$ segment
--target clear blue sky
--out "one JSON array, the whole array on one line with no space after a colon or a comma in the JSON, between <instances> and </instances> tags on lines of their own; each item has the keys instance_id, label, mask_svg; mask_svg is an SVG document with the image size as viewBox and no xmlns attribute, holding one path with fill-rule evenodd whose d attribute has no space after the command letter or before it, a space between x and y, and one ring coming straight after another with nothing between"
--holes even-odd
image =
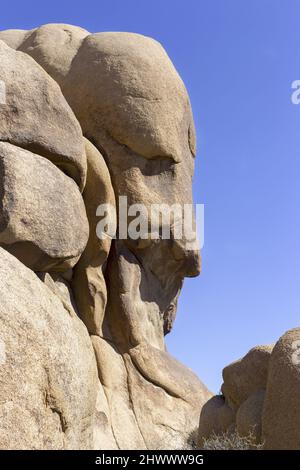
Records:
<instances>
[{"instance_id":1,"label":"clear blue sky","mask_svg":"<svg viewBox=\"0 0 300 470\"><path fill-rule=\"evenodd\" d=\"M300 225L299 221L300 189L300 106L291 105L291 82L300 78L300 0L139 0L29 1L10 0L1 5L0 29L15 28L27 29L49 22L63 22L79 25L91 31L130 31L152 36L163 44L185 82L191 97L198 134L198 153L194 183L195 200L205 204L205 246L203 252L203 271L201 277L186 281L175 326L167 341L170 352L194 370L213 391L218 391L221 384L221 371L224 366L244 354L254 345L274 342L286 329L300 325Z\"/></svg>"}]
</instances>

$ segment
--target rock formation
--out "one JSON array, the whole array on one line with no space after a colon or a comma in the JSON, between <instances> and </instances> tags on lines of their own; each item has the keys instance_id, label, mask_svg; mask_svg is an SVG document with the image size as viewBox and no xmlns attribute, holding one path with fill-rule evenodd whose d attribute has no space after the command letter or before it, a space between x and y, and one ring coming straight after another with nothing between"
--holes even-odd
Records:
<instances>
[{"instance_id":1,"label":"rock formation","mask_svg":"<svg viewBox=\"0 0 300 470\"><path fill-rule=\"evenodd\" d=\"M270 359L268 379L262 417L262 433L266 449L300 449L300 374L300 362L299 358L300 348L300 329L296 328L285 333L275 345Z\"/></svg>"},{"instance_id":2,"label":"rock formation","mask_svg":"<svg viewBox=\"0 0 300 470\"><path fill-rule=\"evenodd\" d=\"M4 249L0 248L0 290L1 294L0 313L1 335L0 375L1 391L0 414L0 437L1 449L85 449L92 447L97 380L97 371L91 343L86 329L74 311L70 299L67 307L67 297L64 303L37 275Z\"/></svg>"},{"instance_id":3,"label":"rock formation","mask_svg":"<svg viewBox=\"0 0 300 470\"><path fill-rule=\"evenodd\" d=\"M261 398L266 389L269 363L272 350L272 346L259 346L252 349L241 359L231 364L223 369L223 383L221 389L221 394L210 399L203 407L201 412L198 439L198 444L201 449L205 440L213 434L220 435L237 431L242 436L246 436L252 433L257 441L261 442Z\"/></svg>"},{"instance_id":4,"label":"rock formation","mask_svg":"<svg viewBox=\"0 0 300 470\"><path fill-rule=\"evenodd\" d=\"M222 395L211 398L203 407L201 412L198 439L198 445L201 449L209 437L217 435L222 441L222 436L236 433L242 437L252 435L254 445L259 444L263 449L272 450L291 450L300 448L300 329L296 328L285 333L275 345L259 346L250 350L246 356L224 368L223 373L224 382L221 389Z\"/></svg>"},{"instance_id":5,"label":"rock formation","mask_svg":"<svg viewBox=\"0 0 300 470\"><path fill-rule=\"evenodd\" d=\"M140 214L140 226L152 227L149 215L154 204L183 206L192 202L191 186L196 150L195 132L190 102L184 85L161 45L152 39L132 33L90 33L82 28L60 24L49 24L30 31L12 30L0 32L0 73L1 93L0 116L0 392L0 449L183 449L203 446L211 436L235 436L235 442L250 435L253 445L268 449L300 449L300 329L289 330L275 345L254 347L241 359L224 367L221 394L214 397L193 373L168 354L163 337L171 331L176 314L177 302L184 278L196 276L200 273L200 254L196 248L191 249L185 236L175 237L176 219L172 219L169 239L161 236L162 220L156 228L159 235L123 238L119 224L110 236L98 236L99 206L104 203L120 214L124 196L130 208L142 205L147 211ZM108 211L106 221L115 223L113 214ZM128 225L132 223L133 213L128 213Z\"/></svg>"},{"instance_id":6,"label":"rock formation","mask_svg":"<svg viewBox=\"0 0 300 470\"><path fill-rule=\"evenodd\" d=\"M199 275L200 258L198 249L187 249L186 239L175 238L172 226L170 239L150 238L124 239L120 237L99 239L96 233L98 205L108 203L120 211L119 196L127 196L128 205L142 204L147 208L154 204L188 204L192 202L191 185L196 147L192 112L185 87L161 45L153 40L137 34L121 33L91 33L73 26L52 24L30 31L12 30L0 32L0 79L6 86L6 102L0 105L0 245L1 339L0 448L71 449L135 449L186 448L193 446L202 406L212 395L196 376L169 355L165 348L164 335L171 330L184 277Z\"/></svg>"}]
</instances>

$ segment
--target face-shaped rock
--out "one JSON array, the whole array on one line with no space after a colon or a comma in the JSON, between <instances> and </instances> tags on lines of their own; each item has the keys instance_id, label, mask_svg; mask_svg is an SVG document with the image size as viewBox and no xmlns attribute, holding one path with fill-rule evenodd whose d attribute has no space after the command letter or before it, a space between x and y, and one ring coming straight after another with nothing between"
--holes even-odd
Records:
<instances>
[{"instance_id":1,"label":"face-shaped rock","mask_svg":"<svg viewBox=\"0 0 300 470\"><path fill-rule=\"evenodd\" d=\"M185 87L165 52L158 42L140 35L124 33L103 33L87 35L85 31L65 25L47 25L30 32L3 32L0 36L33 57L59 84L64 95L79 121L85 136L96 148L87 141L88 165L87 185L83 194L91 230L88 245L74 271L73 288L83 318L93 338L100 382L105 388L106 405L99 408L107 416L106 425L112 428L116 446L120 448L183 448L198 424L197 412L211 394L197 378L165 352L164 335L170 331L175 316L177 300L184 276L196 276L199 272L199 251L188 249L185 238L175 239L173 223L170 239L117 239L111 244L98 242L95 237L95 202L112 202L120 196L126 196L128 205L141 204L147 209L146 222L150 223L149 216L153 204L182 205L192 203L192 180L195 152L195 135L191 108ZM100 424L97 428L98 442L103 441L102 434L109 435ZM110 174L108 178L98 151L103 155ZM106 307L106 286L109 300Z\"/></svg>"},{"instance_id":2,"label":"face-shaped rock","mask_svg":"<svg viewBox=\"0 0 300 470\"><path fill-rule=\"evenodd\" d=\"M140 35L124 33L97 33L85 38L63 83L63 92L81 124L84 133L102 152L109 168L116 196L127 196L128 205L143 204L150 215L152 204L183 205L192 203L192 180L195 152L195 137L193 119L188 96L183 83L161 45L152 39ZM171 231L171 240L126 240L117 242L114 248L118 253L128 251L139 263L134 274L132 260L125 278L117 289L126 290L124 283L132 284L128 279L135 278L135 288L139 290L140 306L148 318L139 323L149 324L148 339L160 336L153 343L162 347L164 330L169 330L169 326L164 328L164 311L170 325L170 307L176 309L176 300L184 277L197 275L199 271L199 251L186 249L185 239L175 240ZM136 341L142 340L137 333ZM117 291L110 294L115 298ZM115 267L110 268L115 272Z\"/></svg>"},{"instance_id":3,"label":"face-shaped rock","mask_svg":"<svg viewBox=\"0 0 300 470\"><path fill-rule=\"evenodd\" d=\"M67 25L45 25L31 32L13 31L0 33L0 37L34 57L57 81L82 126L84 134L102 151L108 165L116 197L127 196L129 205L142 203L150 214L152 204L183 205L192 203L192 180L196 142L193 120L189 99L184 85L167 55L159 43L147 37L128 33L100 33L89 35L85 30ZM187 249L185 238L175 240L172 225L170 240L149 241L141 240L126 240L125 245L142 259L144 268L150 270L159 281L155 300L165 298L159 309L166 311L167 323L164 331L170 330L170 310L174 311L178 294L184 277L198 275L200 268L199 251Z\"/></svg>"}]
</instances>

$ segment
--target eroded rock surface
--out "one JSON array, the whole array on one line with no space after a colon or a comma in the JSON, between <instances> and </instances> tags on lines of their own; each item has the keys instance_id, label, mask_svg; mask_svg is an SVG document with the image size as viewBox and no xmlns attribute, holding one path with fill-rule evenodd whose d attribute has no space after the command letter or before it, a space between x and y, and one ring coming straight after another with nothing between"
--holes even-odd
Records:
<instances>
[{"instance_id":1,"label":"eroded rock surface","mask_svg":"<svg viewBox=\"0 0 300 470\"><path fill-rule=\"evenodd\" d=\"M285 333L276 344L273 350L270 361L268 380L262 416L262 431L266 449L300 449L300 443L300 362L299 358L300 344L300 329L296 328Z\"/></svg>"},{"instance_id":2,"label":"eroded rock surface","mask_svg":"<svg viewBox=\"0 0 300 470\"><path fill-rule=\"evenodd\" d=\"M0 182L1 194L0 217L0 245L4 247L26 265L35 271L64 271L74 266L79 259L87 244L89 233L89 226L86 214L85 206L78 188L74 181L55 167L53 163L42 157L8 143L0 142Z\"/></svg>"},{"instance_id":3,"label":"eroded rock surface","mask_svg":"<svg viewBox=\"0 0 300 470\"><path fill-rule=\"evenodd\" d=\"M205 439L209 439L214 434L218 436L221 443L224 433L236 432L239 438L250 438L253 448L258 447L268 450L294 450L300 448L300 436L299 432L300 424L300 329L296 328L286 332L275 345L263 346L258 346L252 349L241 359L224 368L223 373L224 382L222 386L223 395L209 400L203 407L201 412L198 442L200 449L204 444Z\"/></svg>"},{"instance_id":4,"label":"eroded rock surface","mask_svg":"<svg viewBox=\"0 0 300 470\"><path fill-rule=\"evenodd\" d=\"M24 53L15 51L0 40L0 79L6 86L6 105L1 105L0 122L0 141L6 141L41 155L50 160L74 179L82 189L85 183L86 171L86 159L82 137L82 131L71 109L62 94L59 85L30 57Z\"/></svg>"},{"instance_id":5,"label":"eroded rock surface","mask_svg":"<svg viewBox=\"0 0 300 470\"><path fill-rule=\"evenodd\" d=\"M264 442L264 437L262 433L262 415L266 390L268 382L269 367L272 355L273 345L261 345L253 348L242 358L230 364L223 369L223 383L221 389L222 395L214 397L203 406L200 417L198 440L198 445L201 449L205 443L205 440L215 435L220 437L220 441L222 441L222 436L232 433L237 433L240 437L249 439L253 446L260 445Z\"/></svg>"},{"instance_id":6,"label":"eroded rock surface","mask_svg":"<svg viewBox=\"0 0 300 470\"><path fill-rule=\"evenodd\" d=\"M0 247L0 331L0 356L1 361L0 370L1 395L0 406L0 449L93 449L93 429L97 389L97 371L92 346L86 328L76 315L72 316L57 296L29 269L5 250Z\"/></svg>"},{"instance_id":7,"label":"eroded rock surface","mask_svg":"<svg viewBox=\"0 0 300 470\"><path fill-rule=\"evenodd\" d=\"M192 180L196 147L194 125L189 99L183 83L161 45L150 38L130 33L104 33L90 34L83 29L67 25L45 25L29 32L14 30L0 32L0 79L6 83L7 100L0 110L0 138L2 149L14 156L11 162L5 161L8 169L14 164L18 177L4 189L11 200L23 192L26 197L17 199L19 209L16 213L3 197L5 214L19 215L23 209L32 216L27 232L21 217L16 217L18 231L6 229L4 236L7 249L18 240L20 249L13 255L39 274L37 281L59 302L67 318L76 318L77 312L89 331L97 365L98 379L82 383L83 396L92 396L94 412L87 426L88 439L82 441L81 447L132 449L187 448L195 446L199 415L203 405L212 395L196 376L167 353L163 336L171 330L184 277L197 276L200 271L200 254L193 240L176 239L173 232L177 221L172 219L170 239L152 238L123 239L117 231L117 239L99 239L96 234L98 204L108 203L120 210L119 196L126 196L128 205L141 204L148 210L143 222L149 223L149 212L153 204L188 204L192 202ZM42 251L39 259L26 251L28 243ZM81 354L77 338L71 333L68 341L74 342L73 354ZM50 444L55 448L77 445L55 440ZM71 344L60 344L63 358ZM86 419L81 405L75 413ZM28 173L32 182L32 194L28 190ZM26 157L31 163L25 171ZM89 236L86 229L86 216L89 224ZM81 194L70 178L78 184ZM64 224L59 214L65 214ZM57 217L50 218L57 209ZM36 210L30 210L36 202ZM28 445L24 436L24 448Z\"/></svg>"}]
</instances>

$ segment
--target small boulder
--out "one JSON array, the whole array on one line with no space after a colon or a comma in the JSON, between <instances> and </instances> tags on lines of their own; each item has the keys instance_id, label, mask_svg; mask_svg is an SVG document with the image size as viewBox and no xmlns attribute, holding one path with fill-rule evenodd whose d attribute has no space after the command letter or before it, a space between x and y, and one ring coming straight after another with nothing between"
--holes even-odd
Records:
<instances>
[{"instance_id":1,"label":"small boulder","mask_svg":"<svg viewBox=\"0 0 300 470\"><path fill-rule=\"evenodd\" d=\"M222 392L233 407L238 408L248 397L261 388L266 388L269 362L273 346L271 344L266 346L257 346L253 348L242 358L234 362L223 369L223 378L224 382L222 386Z\"/></svg>"},{"instance_id":2,"label":"small boulder","mask_svg":"<svg viewBox=\"0 0 300 470\"><path fill-rule=\"evenodd\" d=\"M241 436L247 437L248 436L253 436L253 439L258 445L261 441L261 424L263 404L264 404L265 391L264 389L260 389L248 397L247 400L242 403L237 412L236 421L237 433Z\"/></svg>"},{"instance_id":3,"label":"small boulder","mask_svg":"<svg viewBox=\"0 0 300 470\"><path fill-rule=\"evenodd\" d=\"M221 435L228 432L235 424L235 413L229 406L226 402L224 396L215 396L206 402L202 409L200 417L199 429L198 436L198 447L203 448L204 443L205 439L212 435Z\"/></svg>"},{"instance_id":4,"label":"small boulder","mask_svg":"<svg viewBox=\"0 0 300 470\"><path fill-rule=\"evenodd\" d=\"M85 247L89 236L89 227L83 200L79 190L74 181L63 173L45 158L7 143L0 142L0 194L1 198L0 213L0 245L13 254L27 266L36 271L62 271L67 270L77 262Z\"/></svg>"}]
</instances>

